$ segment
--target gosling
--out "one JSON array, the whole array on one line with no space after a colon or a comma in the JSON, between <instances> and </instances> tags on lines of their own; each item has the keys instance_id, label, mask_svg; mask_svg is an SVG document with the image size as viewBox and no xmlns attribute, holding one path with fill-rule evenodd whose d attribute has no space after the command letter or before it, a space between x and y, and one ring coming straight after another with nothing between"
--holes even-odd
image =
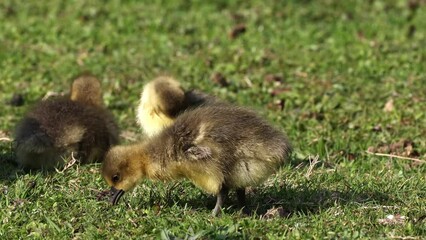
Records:
<instances>
[{"instance_id":1,"label":"gosling","mask_svg":"<svg viewBox=\"0 0 426 240\"><path fill-rule=\"evenodd\" d=\"M78 158L81 163L87 163L98 162L103 160L108 149L113 145L118 144L118 127L112 115L103 105L102 97L101 84L97 78L89 75L83 75L74 79L69 96L63 97L56 97L41 101L32 108L18 124L15 131L15 140L16 162L25 169L50 169L61 166L65 163L65 159L72 154Z\"/></svg>"},{"instance_id":2,"label":"gosling","mask_svg":"<svg viewBox=\"0 0 426 240\"><path fill-rule=\"evenodd\" d=\"M187 178L204 191L216 196L216 204L212 213L214 217L220 213L224 200L230 189L236 189L238 201L241 207L245 207L245 187L254 186L261 183L272 174L276 172L288 159L292 149L287 137L251 111L243 108L229 105L212 105L200 107L180 114L173 124L163 130L159 134L134 145L113 147L107 154L102 167L102 174L106 181L111 187L111 203L115 205L124 193L132 189L141 179L146 178L156 180L173 180L181 178Z\"/></svg>"},{"instance_id":3,"label":"gosling","mask_svg":"<svg viewBox=\"0 0 426 240\"><path fill-rule=\"evenodd\" d=\"M147 136L150 137L156 135L164 128L172 124L178 115L186 110L207 104L219 104L220 102L213 97L198 91L192 90L186 91L176 79L170 77L162 76L151 81L144 86L136 113L137 111L137 122Z\"/></svg>"}]
</instances>

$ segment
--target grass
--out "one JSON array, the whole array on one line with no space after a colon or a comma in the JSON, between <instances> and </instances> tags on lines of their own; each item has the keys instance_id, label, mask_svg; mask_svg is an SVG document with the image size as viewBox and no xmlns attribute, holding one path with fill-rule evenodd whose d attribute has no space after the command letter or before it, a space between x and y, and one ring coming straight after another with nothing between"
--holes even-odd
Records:
<instances>
[{"instance_id":1,"label":"grass","mask_svg":"<svg viewBox=\"0 0 426 240\"><path fill-rule=\"evenodd\" d=\"M12 138L13 129L26 110L49 91L67 92L72 77L84 71L90 71L102 79L105 102L114 113L122 130L143 137L135 122L134 110L143 84L159 74L169 74L181 80L185 87L199 89L239 105L251 106L288 134L295 147L295 153L288 165L262 185L249 191L250 206L256 210L254 216L244 217L229 201L223 217L215 218L209 216L215 200L185 181L178 183L145 182L125 197L121 205L112 208L106 201L99 201L96 196L107 187L99 173L99 164L75 166L61 173L23 172L14 164L10 142L0 141L0 235L1 239L34 238L67 238L82 239L103 238L224 239L243 238L338 239L375 238L420 239L426 235L426 165L407 160L370 155L365 152L370 146L379 149L389 146L384 152L426 160L426 1L379 0L361 1L304 0L226 1L81 1L21 1L5 0L0 3L0 86L2 104L9 101L14 94L23 94L25 106L17 107L6 104L0 106L0 135ZM247 31L232 39L229 34L233 27L243 23ZM222 74L230 85L225 87L215 83L210 77L216 73ZM405 216L401 221L385 220L388 215ZM278 81L274 83L267 81L271 73ZM319 162L314 167L309 164L317 156ZM390 109L383 111L387 102ZM282 214L271 214L274 209Z\"/></svg>"}]
</instances>

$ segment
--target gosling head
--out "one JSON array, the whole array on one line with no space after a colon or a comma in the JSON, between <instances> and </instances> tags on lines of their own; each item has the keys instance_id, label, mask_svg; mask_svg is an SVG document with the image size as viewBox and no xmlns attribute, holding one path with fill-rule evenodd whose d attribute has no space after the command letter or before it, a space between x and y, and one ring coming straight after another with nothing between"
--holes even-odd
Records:
<instances>
[{"instance_id":1,"label":"gosling head","mask_svg":"<svg viewBox=\"0 0 426 240\"><path fill-rule=\"evenodd\" d=\"M101 106L103 105L101 85L100 81L95 77L91 75L85 74L76 78L72 83L70 96L71 100L76 101L82 102L87 104L91 104L97 106Z\"/></svg>"},{"instance_id":2,"label":"gosling head","mask_svg":"<svg viewBox=\"0 0 426 240\"><path fill-rule=\"evenodd\" d=\"M102 174L109 186L111 186L110 192L111 196L110 201L113 205L117 204L120 199L124 193L134 188L139 181L143 176L143 162L138 156L138 152L135 146L118 146L110 149L105 158L102 168Z\"/></svg>"}]
</instances>

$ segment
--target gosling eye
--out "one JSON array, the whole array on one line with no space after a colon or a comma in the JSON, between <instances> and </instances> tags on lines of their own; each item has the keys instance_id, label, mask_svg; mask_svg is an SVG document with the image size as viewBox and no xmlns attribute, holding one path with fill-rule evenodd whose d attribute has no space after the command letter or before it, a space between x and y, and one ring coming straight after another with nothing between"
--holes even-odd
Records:
<instances>
[{"instance_id":1,"label":"gosling eye","mask_svg":"<svg viewBox=\"0 0 426 240\"><path fill-rule=\"evenodd\" d=\"M113 183L117 183L120 179L120 176L118 174L114 174L116 175L112 176L112 181Z\"/></svg>"}]
</instances>

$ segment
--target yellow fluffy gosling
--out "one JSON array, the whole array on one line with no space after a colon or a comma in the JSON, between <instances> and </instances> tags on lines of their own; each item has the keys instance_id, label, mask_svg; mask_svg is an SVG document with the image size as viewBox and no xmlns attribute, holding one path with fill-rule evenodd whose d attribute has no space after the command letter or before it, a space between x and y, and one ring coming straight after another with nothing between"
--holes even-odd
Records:
<instances>
[{"instance_id":1,"label":"yellow fluffy gosling","mask_svg":"<svg viewBox=\"0 0 426 240\"><path fill-rule=\"evenodd\" d=\"M176 118L175 122L158 134L140 143L127 146L116 146L109 151L103 164L102 171L103 176L111 187L112 196L111 203L116 204L125 191L129 191L142 179L146 178L156 180L171 180L183 178L187 178L206 192L217 196L216 205L213 210L213 215L218 215L229 189L236 189L239 202L243 208L245 204L245 187L254 186L261 183L280 168L288 159L292 149L287 137L253 112L244 108L226 105L206 105L183 113Z\"/></svg>"}]
</instances>

